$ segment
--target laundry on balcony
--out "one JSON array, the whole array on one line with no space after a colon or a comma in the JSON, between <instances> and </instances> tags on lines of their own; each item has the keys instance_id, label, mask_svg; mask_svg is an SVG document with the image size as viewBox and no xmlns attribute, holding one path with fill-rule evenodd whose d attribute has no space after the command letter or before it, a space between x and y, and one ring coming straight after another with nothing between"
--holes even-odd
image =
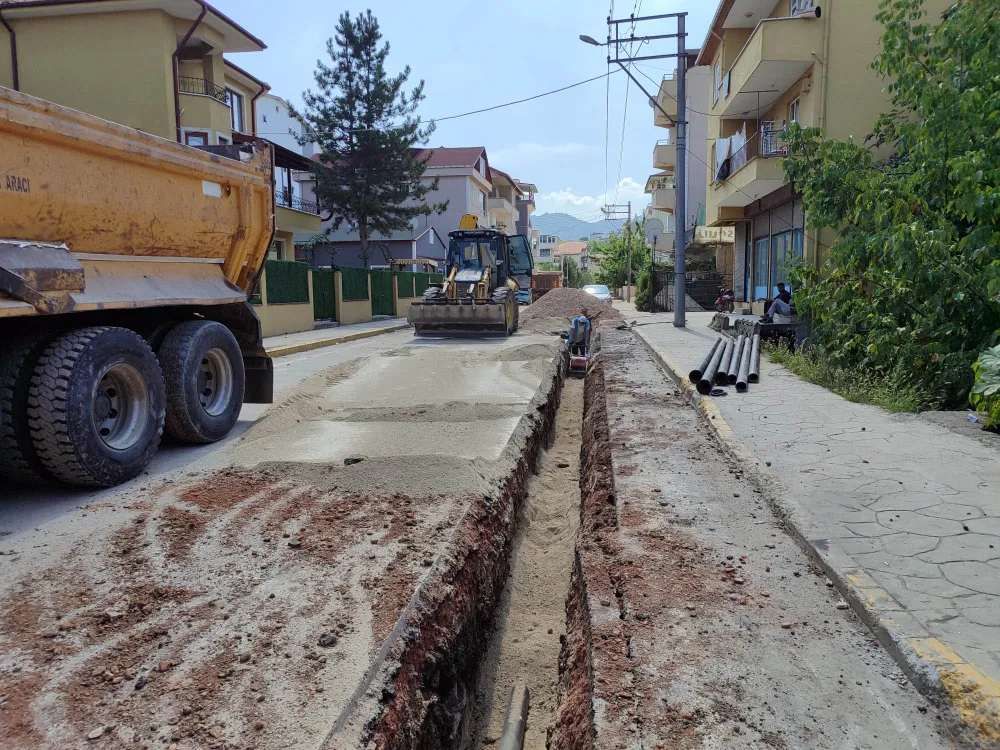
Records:
<instances>
[{"instance_id":1,"label":"laundry on balcony","mask_svg":"<svg viewBox=\"0 0 1000 750\"><path fill-rule=\"evenodd\" d=\"M731 173L731 138L727 138L717 139L715 143L715 164L714 169L716 182L722 182L726 180Z\"/></svg>"},{"instance_id":2,"label":"laundry on balcony","mask_svg":"<svg viewBox=\"0 0 1000 750\"><path fill-rule=\"evenodd\" d=\"M731 144L730 174L734 173L746 165L748 158L746 127L746 123L744 123L740 131L733 135L730 140Z\"/></svg>"}]
</instances>

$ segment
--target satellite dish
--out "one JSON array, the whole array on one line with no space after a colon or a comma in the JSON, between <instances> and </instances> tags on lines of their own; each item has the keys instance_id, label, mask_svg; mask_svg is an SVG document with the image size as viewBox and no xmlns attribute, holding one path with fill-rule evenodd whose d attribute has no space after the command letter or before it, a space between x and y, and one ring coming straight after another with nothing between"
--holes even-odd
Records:
<instances>
[{"instance_id":1,"label":"satellite dish","mask_svg":"<svg viewBox=\"0 0 1000 750\"><path fill-rule=\"evenodd\" d=\"M654 243L654 238L662 237L664 230L663 223L658 219L652 218L654 219L648 219L645 223L645 237L650 243Z\"/></svg>"}]
</instances>

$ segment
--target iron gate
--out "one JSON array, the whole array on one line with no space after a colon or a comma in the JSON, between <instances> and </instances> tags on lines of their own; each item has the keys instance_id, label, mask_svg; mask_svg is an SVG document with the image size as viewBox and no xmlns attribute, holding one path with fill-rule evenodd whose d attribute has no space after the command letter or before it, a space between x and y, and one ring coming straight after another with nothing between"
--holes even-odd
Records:
<instances>
[{"instance_id":1,"label":"iron gate","mask_svg":"<svg viewBox=\"0 0 1000 750\"><path fill-rule=\"evenodd\" d=\"M391 316L395 315L393 295L393 275L391 270L370 270L372 297L372 315L386 315Z\"/></svg>"},{"instance_id":2,"label":"iron gate","mask_svg":"<svg viewBox=\"0 0 1000 750\"><path fill-rule=\"evenodd\" d=\"M334 270L318 268L313 270L313 289L314 319L319 320L335 320L335 299Z\"/></svg>"},{"instance_id":3,"label":"iron gate","mask_svg":"<svg viewBox=\"0 0 1000 750\"><path fill-rule=\"evenodd\" d=\"M686 311L714 311L720 285L725 285L727 289L732 289L731 280L721 273L695 272L686 273ZM651 304L653 312L670 312L674 310L674 290L676 273L672 271L654 271L651 276Z\"/></svg>"}]
</instances>

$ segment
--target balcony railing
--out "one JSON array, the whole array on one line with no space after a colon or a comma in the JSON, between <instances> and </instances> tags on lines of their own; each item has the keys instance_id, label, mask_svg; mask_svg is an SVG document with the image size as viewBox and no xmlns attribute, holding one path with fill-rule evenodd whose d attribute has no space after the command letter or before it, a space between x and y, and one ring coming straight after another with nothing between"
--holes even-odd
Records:
<instances>
[{"instance_id":1,"label":"balcony railing","mask_svg":"<svg viewBox=\"0 0 1000 750\"><path fill-rule=\"evenodd\" d=\"M713 161L716 170L715 179L716 183L724 182L754 159L785 157L788 152L785 136L787 129L785 121L765 121L760 131L754 134L740 147L732 151L729 158L720 164L715 157L715 148L713 144Z\"/></svg>"},{"instance_id":2,"label":"balcony railing","mask_svg":"<svg viewBox=\"0 0 1000 750\"><path fill-rule=\"evenodd\" d=\"M217 85L212 82L205 79L183 76L178 77L178 86L180 93L200 95L208 96L224 104L228 104L227 94L225 88Z\"/></svg>"},{"instance_id":3,"label":"balcony railing","mask_svg":"<svg viewBox=\"0 0 1000 750\"><path fill-rule=\"evenodd\" d=\"M305 200L288 192L287 190L280 190L275 192L275 199L276 205L315 215L320 215L317 202Z\"/></svg>"}]
</instances>

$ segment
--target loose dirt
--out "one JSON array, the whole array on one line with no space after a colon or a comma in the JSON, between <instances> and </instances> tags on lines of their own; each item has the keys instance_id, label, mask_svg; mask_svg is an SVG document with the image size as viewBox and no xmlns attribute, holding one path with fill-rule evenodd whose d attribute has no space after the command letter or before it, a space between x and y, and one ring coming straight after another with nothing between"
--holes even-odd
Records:
<instances>
[{"instance_id":1,"label":"loose dirt","mask_svg":"<svg viewBox=\"0 0 1000 750\"><path fill-rule=\"evenodd\" d=\"M940 734L936 714L850 611L838 608L839 594L786 532L761 492L744 476L742 467L724 456L698 415L630 334L613 330L604 336L603 371L606 381L607 421L591 426L591 393L584 436L585 451L603 446L605 468L613 471L613 486L599 470L584 491L585 512L578 550L583 564L567 611L574 625L567 637L560 722L553 736L552 750L576 747L594 732L597 746L693 750L702 748L940 750L954 746Z\"/></svg>"},{"instance_id":2,"label":"loose dirt","mask_svg":"<svg viewBox=\"0 0 1000 750\"><path fill-rule=\"evenodd\" d=\"M530 694L530 712L524 750L545 750L546 730L552 722L557 700L559 644L566 630L563 610L573 565L573 552L580 514L580 454L583 400L583 382L569 379L564 386L562 402L556 417L554 442L540 458L536 475L531 478L513 553L512 570L497 617L476 698L472 731L465 748L497 748L504 723L509 693L516 682L526 683Z\"/></svg>"},{"instance_id":3,"label":"loose dirt","mask_svg":"<svg viewBox=\"0 0 1000 750\"><path fill-rule=\"evenodd\" d=\"M569 288L558 288L550 291L520 312L520 327L524 330L557 335L566 331L572 319L586 308L592 321L609 326L620 324L623 320L621 314L609 304L598 301L595 297L579 289Z\"/></svg>"}]
</instances>

